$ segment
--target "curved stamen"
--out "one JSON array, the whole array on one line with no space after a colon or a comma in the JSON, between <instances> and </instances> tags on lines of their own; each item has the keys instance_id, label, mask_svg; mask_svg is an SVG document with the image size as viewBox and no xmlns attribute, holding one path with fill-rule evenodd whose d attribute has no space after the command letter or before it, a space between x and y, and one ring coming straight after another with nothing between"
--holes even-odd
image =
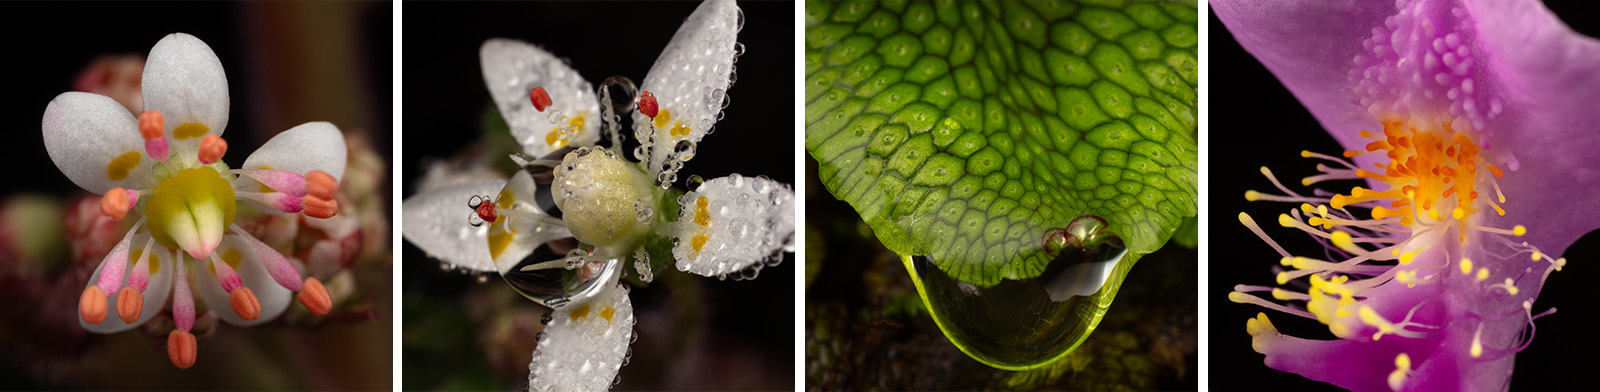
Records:
<instances>
[{"instance_id":1,"label":"curved stamen","mask_svg":"<svg viewBox=\"0 0 1600 392\"><path fill-rule=\"evenodd\" d=\"M264 169L240 169L228 171L228 174L239 174L250 178L274 190L297 198L305 196L307 192L307 179L298 173L286 170Z\"/></svg>"},{"instance_id":2,"label":"curved stamen","mask_svg":"<svg viewBox=\"0 0 1600 392\"><path fill-rule=\"evenodd\" d=\"M263 265L271 277L281 286L291 291L301 291L301 275L287 259L281 253L262 242L242 229L237 224L231 227L236 235L245 242L250 250Z\"/></svg>"},{"instance_id":3,"label":"curved stamen","mask_svg":"<svg viewBox=\"0 0 1600 392\"><path fill-rule=\"evenodd\" d=\"M139 130L145 142L146 152L148 156L161 162L165 162L170 154L169 146L164 136L164 120L160 111L145 111L139 114Z\"/></svg>"},{"instance_id":4,"label":"curved stamen","mask_svg":"<svg viewBox=\"0 0 1600 392\"><path fill-rule=\"evenodd\" d=\"M303 198L294 196L288 193L276 192L264 193L254 192L238 191L235 193L237 198L253 200L266 205L274 209L287 213L294 213L301 212L305 207Z\"/></svg>"},{"instance_id":5,"label":"curved stamen","mask_svg":"<svg viewBox=\"0 0 1600 392\"><path fill-rule=\"evenodd\" d=\"M177 329L186 332L191 330L195 321L195 308L192 294L187 277L188 264L181 252L174 252L175 272L172 306L173 316Z\"/></svg>"}]
</instances>

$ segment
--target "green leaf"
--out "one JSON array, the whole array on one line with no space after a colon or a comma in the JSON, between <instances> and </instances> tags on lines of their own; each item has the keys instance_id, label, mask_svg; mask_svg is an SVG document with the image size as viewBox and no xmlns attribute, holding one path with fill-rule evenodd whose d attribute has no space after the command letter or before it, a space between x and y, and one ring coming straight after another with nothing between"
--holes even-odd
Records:
<instances>
[{"instance_id":1,"label":"green leaf","mask_svg":"<svg viewBox=\"0 0 1600 392\"><path fill-rule=\"evenodd\" d=\"M1143 2L943 2L882 6L868 2L806 4L806 149L819 163L819 177L831 194L852 205L890 251L930 256L951 276L986 288L1002 280L1038 277L1050 259L1041 246L1046 232L1084 214L1103 217L1134 254L1150 253L1162 246L1186 218L1196 216L1198 70L1194 2L1162 4Z\"/></svg>"}]
</instances>

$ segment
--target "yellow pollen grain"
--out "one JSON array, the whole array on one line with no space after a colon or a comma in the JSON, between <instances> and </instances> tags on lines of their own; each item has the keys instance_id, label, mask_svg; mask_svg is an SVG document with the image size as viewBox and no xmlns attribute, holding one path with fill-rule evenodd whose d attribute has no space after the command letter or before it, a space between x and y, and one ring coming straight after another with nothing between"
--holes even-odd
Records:
<instances>
[{"instance_id":1,"label":"yellow pollen grain","mask_svg":"<svg viewBox=\"0 0 1600 392\"><path fill-rule=\"evenodd\" d=\"M1473 264L1471 260L1466 258L1461 259L1459 264L1461 272L1464 274L1472 273L1472 264Z\"/></svg>"},{"instance_id":2,"label":"yellow pollen grain","mask_svg":"<svg viewBox=\"0 0 1600 392\"><path fill-rule=\"evenodd\" d=\"M708 201L707 197L701 196L696 200L696 204L694 222L698 225L704 227L708 226L709 222Z\"/></svg>"},{"instance_id":3,"label":"yellow pollen grain","mask_svg":"<svg viewBox=\"0 0 1600 392\"><path fill-rule=\"evenodd\" d=\"M591 309L590 305L582 305L574 309L569 315L569 319L572 321L576 321L583 318L587 317Z\"/></svg>"},{"instance_id":4,"label":"yellow pollen grain","mask_svg":"<svg viewBox=\"0 0 1600 392\"><path fill-rule=\"evenodd\" d=\"M690 134L690 128L685 125L681 122L677 122L674 126L670 131L669 134L674 137L680 138L686 136Z\"/></svg>"},{"instance_id":5,"label":"yellow pollen grain","mask_svg":"<svg viewBox=\"0 0 1600 392\"><path fill-rule=\"evenodd\" d=\"M1476 278L1477 281L1481 282L1485 280L1489 277L1489 272L1486 267L1481 267L1478 271Z\"/></svg>"},{"instance_id":6,"label":"yellow pollen grain","mask_svg":"<svg viewBox=\"0 0 1600 392\"><path fill-rule=\"evenodd\" d=\"M181 140L203 136L209 132L209 127L199 123L190 122L188 123L184 123L175 128L172 134L175 139Z\"/></svg>"},{"instance_id":7,"label":"yellow pollen grain","mask_svg":"<svg viewBox=\"0 0 1600 392\"><path fill-rule=\"evenodd\" d=\"M136 167L142 159L142 154L134 151L129 151L110 161L107 166L107 174L109 179L113 181L120 181L126 178L130 175L132 169Z\"/></svg>"},{"instance_id":8,"label":"yellow pollen grain","mask_svg":"<svg viewBox=\"0 0 1600 392\"><path fill-rule=\"evenodd\" d=\"M1522 236L1526 234L1528 230L1524 226L1520 225L1515 225L1512 231L1513 235L1518 236Z\"/></svg>"},{"instance_id":9,"label":"yellow pollen grain","mask_svg":"<svg viewBox=\"0 0 1600 392\"><path fill-rule=\"evenodd\" d=\"M654 124L656 128L665 128L669 121L671 117L670 113L667 109L663 108L659 110L657 115L654 119Z\"/></svg>"},{"instance_id":10,"label":"yellow pollen grain","mask_svg":"<svg viewBox=\"0 0 1600 392\"><path fill-rule=\"evenodd\" d=\"M1458 207L1452 211L1452 217L1457 220L1465 219L1466 214L1466 210L1462 208Z\"/></svg>"},{"instance_id":11,"label":"yellow pollen grain","mask_svg":"<svg viewBox=\"0 0 1600 392\"><path fill-rule=\"evenodd\" d=\"M1531 257L1532 261L1538 261L1542 259L1542 253L1538 251L1534 251L1533 253L1532 251Z\"/></svg>"}]
</instances>

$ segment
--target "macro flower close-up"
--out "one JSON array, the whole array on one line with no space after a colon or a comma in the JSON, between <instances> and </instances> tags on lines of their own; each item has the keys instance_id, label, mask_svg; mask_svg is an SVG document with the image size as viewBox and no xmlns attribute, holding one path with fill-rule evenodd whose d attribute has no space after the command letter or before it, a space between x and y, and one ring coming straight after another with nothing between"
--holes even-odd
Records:
<instances>
[{"instance_id":1,"label":"macro flower close-up","mask_svg":"<svg viewBox=\"0 0 1600 392\"><path fill-rule=\"evenodd\" d=\"M106 4L81 9L51 4L18 5L10 11L28 21L17 28L69 18L88 27L83 36L65 35L42 38L39 61L12 65L35 77L18 82L14 118L39 118L39 131L16 132L7 163L30 174L5 190L7 223L0 232L0 285L9 298L38 298L29 306L0 308L6 316L3 384L21 389L387 389L388 317L390 278L386 199L372 192L387 176L388 137L367 130L384 127L368 103L387 100L355 79L304 90L305 81L328 75L350 75L367 70L364 39L387 42L388 24L350 23L336 28L306 27L339 55L306 54L303 42L281 32L311 15L338 18L389 11L378 3L268 4L217 3L175 10L152 5ZM186 16L197 22L152 23L151 14ZM342 96L344 102L328 103L312 96ZM243 51L262 58L241 66ZM365 30L381 25L381 36Z\"/></svg>"},{"instance_id":2,"label":"macro flower close-up","mask_svg":"<svg viewBox=\"0 0 1600 392\"><path fill-rule=\"evenodd\" d=\"M1214 188L1223 198L1241 198L1250 206L1233 210L1242 227L1226 229L1260 245L1232 244L1246 249L1212 264L1244 275L1213 272L1213 278L1229 281L1227 300L1252 306L1244 331L1267 367L1353 390L1501 390L1529 385L1512 382L1520 351L1564 342L1535 337L1577 315L1559 314L1541 296L1568 266L1588 264L1569 253L1584 235L1599 226L1600 161L1591 152L1600 145L1594 101L1600 97L1600 41L1577 32L1539 1L1250 2L1213 0L1212 10L1234 40L1274 77L1316 121L1279 121L1299 114L1266 115L1272 134L1252 142L1231 134L1223 143L1254 146L1279 145L1287 135L1326 133L1338 146L1308 144L1279 148L1251 147L1255 178L1226 180ZM1217 334L1235 333L1239 319L1217 317ZM1274 164L1278 156L1299 158L1293 166Z\"/></svg>"},{"instance_id":3,"label":"macro flower close-up","mask_svg":"<svg viewBox=\"0 0 1600 392\"><path fill-rule=\"evenodd\" d=\"M765 110L760 100L783 94L779 80L750 79L747 73L785 66L786 52L769 50L784 30L751 23L788 10L783 4L757 3L752 11L731 0L642 4L620 7L631 15L672 15L636 25L625 34L581 19L563 23L485 23L416 35L431 67L468 68L464 77L415 79L430 103L419 123L482 131L433 133L407 157L429 157L408 165L409 195L403 204L403 233L419 279L407 281L407 339L405 367L432 371L407 375L404 384L411 389L459 389L463 385L519 385L530 390L681 389L768 389L787 384L787 358L778 344L789 314L747 315L752 303L789 301L787 286L794 243L793 193L788 160L759 157L786 148L788 139L761 134L755 120ZM498 21L525 21L545 15L611 12L618 7L575 3L474 4L426 4L426 19L458 14L495 15ZM736 364L744 370L714 378L716 369Z\"/></svg>"}]
</instances>

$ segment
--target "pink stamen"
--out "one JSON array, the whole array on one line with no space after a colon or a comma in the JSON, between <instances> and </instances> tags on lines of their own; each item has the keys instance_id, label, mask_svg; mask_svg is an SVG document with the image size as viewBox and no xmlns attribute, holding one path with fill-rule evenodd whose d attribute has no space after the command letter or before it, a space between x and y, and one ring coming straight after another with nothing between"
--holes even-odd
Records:
<instances>
[{"instance_id":1,"label":"pink stamen","mask_svg":"<svg viewBox=\"0 0 1600 392\"><path fill-rule=\"evenodd\" d=\"M129 249L134 229L131 229L122 241L118 243L108 255L101 272L97 284L104 293L116 293L121 287L126 273L127 263L129 256Z\"/></svg>"},{"instance_id":2,"label":"pink stamen","mask_svg":"<svg viewBox=\"0 0 1600 392\"><path fill-rule=\"evenodd\" d=\"M147 243L140 255L139 260L134 261L134 268L128 278L128 284L141 293L145 291L148 286L150 277L148 259L152 256L149 254L150 248L149 243Z\"/></svg>"},{"instance_id":3,"label":"pink stamen","mask_svg":"<svg viewBox=\"0 0 1600 392\"><path fill-rule=\"evenodd\" d=\"M178 330L187 332L192 329L195 319L195 306L186 275L187 267L180 265L175 265L176 272L172 306L173 316Z\"/></svg>"},{"instance_id":4,"label":"pink stamen","mask_svg":"<svg viewBox=\"0 0 1600 392\"><path fill-rule=\"evenodd\" d=\"M256 201L283 212L288 213L295 213L300 212L305 208L302 198L285 193L276 192L272 193L242 192L236 192L236 197L248 199Z\"/></svg>"},{"instance_id":5,"label":"pink stamen","mask_svg":"<svg viewBox=\"0 0 1600 392\"><path fill-rule=\"evenodd\" d=\"M165 162L169 155L170 151L168 143L164 136L164 122L163 115L158 111L146 111L139 114L139 130L144 141L147 155L158 161Z\"/></svg>"},{"instance_id":6,"label":"pink stamen","mask_svg":"<svg viewBox=\"0 0 1600 392\"><path fill-rule=\"evenodd\" d=\"M262 263L268 272L277 283L291 291L300 291L302 284L301 275L281 253L235 226L234 230L240 238L244 239L250 249Z\"/></svg>"},{"instance_id":7,"label":"pink stamen","mask_svg":"<svg viewBox=\"0 0 1600 392\"><path fill-rule=\"evenodd\" d=\"M198 156L200 163L208 165L217 162L225 153L227 149L227 143L219 136L215 134L207 134L202 140Z\"/></svg>"},{"instance_id":8,"label":"pink stamen","mask_svg":"<svg viewBox=\"0 0 1600 392\"><path fill-rule=\"evenodd\" d=\"M307 182L306 177L294 172L283 170L237 170L238 173L255 180L260 183L277 191L297 198L305 196L307 191Z\"/></svg>"},{"instance_id":9,"label":"pink stamen","mask_svg":"<svg viewBox=\"0 0 1600 392\"><path fill-rule=\"evenodd\" d=\"M234 269L214 254L210 258L220 284L224 290L230 293L242 286L242 280Z\"/></svg>"},{"instance_id":10,"label":"pink stamen","mask_svg":"<svg viewBox=\"0 0 1600 392\"><path fill-rule=\"evenodd\" d=\"M147 155L159 161L165 162L168 157L169 157L170 151L167 139L163 138L158 138L156 139L146 140L145 145Z\"/></svg>"}]
</instances>

